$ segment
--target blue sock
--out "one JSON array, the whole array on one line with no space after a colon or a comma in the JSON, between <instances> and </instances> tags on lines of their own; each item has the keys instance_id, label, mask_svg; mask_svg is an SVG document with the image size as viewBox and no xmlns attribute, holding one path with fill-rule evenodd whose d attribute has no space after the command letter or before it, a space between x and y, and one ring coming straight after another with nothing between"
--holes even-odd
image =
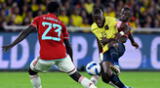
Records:
<instances>
[{"instance_id":1,"label":"blue sock","mask_svg":"<svg viewBox=\"0 0 160 88\"><path fill-rule=\"evenodd\" d=\"M120 81L119 77L113 74L110 78L110 81L114 84L120 88L128 88Z\"/></svg>"}]
</instances>

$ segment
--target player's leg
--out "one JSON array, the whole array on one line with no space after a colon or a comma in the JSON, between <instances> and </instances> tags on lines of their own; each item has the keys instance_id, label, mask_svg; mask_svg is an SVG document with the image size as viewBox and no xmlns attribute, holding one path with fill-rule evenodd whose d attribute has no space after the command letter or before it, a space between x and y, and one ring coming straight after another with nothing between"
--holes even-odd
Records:
<instances>
[{"instance_id":1,"label":"player's leg","mask_svg":"<svg viewBox=\"0 0 160 88\"><path fill-rule=\"evenodd\" d=\"M111 67L112 71L117 75L121 74L120 73L119 62L119 47L111 47L109 51L110 53L110 58L114 59L113 60L113 65Z\"/></svg>"},{"instance_id":2,"label":"player's leg","mask_svg":"<svg viewBox=\"0 0 160 88\"><path fill-rule=\"evenodd\" d=\"M31 82L33 86L33 88L42 88L41 84L41 80L37 73L37 72L34 71L30 68L29 67L28 74L29 72Z\"/></svg>"},{"instance_id":3,"label":"player's leg","mask_svg":"<svg viewBox=\"0 0 160 88\"><path fill-rule=\"evenodd\" d=\"M98 75L94 75L89 79L96 85L98 82L98 80L100 76Z\"/></svg>"},{"instance_id":4,"label":"player's leg","mask_svg":"<svg viewBox=\"0 0 160 88\"><path fill-rule=\"evenodd\" d=\"M110 66L113 65L111 63L106 61L107 62L103 62L102 66L103 70L102 75L102 79L104 82L109 84L110 82L114 84L115 85L117 85L113 87L119 86L117 87L121 88L126 88L124 84L122 83L117 75L113 74L111 68L110 70Z\"/></svg>"},{"instance_id":5,"label":"player's leg","mask_svg":"<svg viewBox=\"0 0 160 88\"><path fill-rule=\"evenodd\" d=\"M88 88L97 88L92 81L81 75L77 70L74 65L69 56L66 57L66 58L61 61L58 62L57 65L61 71L68 73L71 78L77 82L79 82L83 87Z\"/></svg>"},{"instance_id":6,"label":"player's leg","mask_svg":"<svg viewBox=\"0 0 160 88\"><path fill-rule=\"evenodd\" d=\"M28 72L29 73L31 82L33 86L33 88L42 88L41 84L41 80L39 76L38 75L38 71L34 71L33 69L35 69L35 65L36 65L39 59L38 57L37 59L35 59L31 62Z\"/></svg>"},{"instance_id":7,"label":"player's leg","mask_svg":"<svg viewBox=\"0 0 160 88\"><path fill-rule=\"evenodd\" d=\"M49 69L50 65L43 63L42 62L40 59L41 58L36 58L38 59L33 60L30 65L28 72L29 73L31 82L33 86L33 88L42 88L41 80L38 74L39 71L47 71Z\"/></svg>"},{"instance_id":8,"label":"player's leg","mask_svg":"<svg viewBox=\"0 0 160 88\"><path fill-rule=\"evenodd\" d=\"M125 51L125 47L123 43L119 43L118 45L120 46L117 47L118 53L118 57L117 58L112 58L115 60L113 61L118 60L119 60L119 58L123 55ZM128 88L132 88L130 87L125 87ZM112 56L113 57L114 53Z\"/></svg>"},{"instance_id":9,"label":"player's leg","mask_svg":"<svg viewBox=\"0 0 160 88\"><path fill-rule=\"evenodd\" d=\"M100 53L100 56L99 56L100 58L99 59L101 63L100 64L102 70L101 70L101 74L100 75L95 75L91 77L91 80L96 85L100 76L101 76L102 73L104 73L103 68L102 68L102 62L103 62L103 53ZM109 79L107 80L107 79L102 80L106 83L107 83L115 88L119 88L110 81L109 81ZM106 58L110 58L110 56L107 57ZM109 52L108 52L109 55ZM108 81L109 81L109 82Z\"/></svg>"},{"instance_id":10,"label":"player's leg","mask_svg":"<svg viewBox=\"0 0 160 88\"><path fill-rule=\"evenodd\" d=\"M113 66L111 66L112 71L116 74L119 75L120 73L119 62L119 58L124 54L125 50L125 46L121 43L117 44L120 46L116 47L112 47L110 50L110 54L112 58L114 61L113 65L114 64Z\"/></svg>"},{"instance_id":11,"label":"player's leg","mask_svg":"<svg viewBox=\"0 0 160 88\"><path fill-rule=\"evenodd\" d=\"M103 81L107 83L111 82L120 88L126 88L124 84L122 83L117 75L113 74L112 69L111 71L111 66L113 66L114 61L110 55L110 52L106 52L105 54L104 52L104 59L102 63L102 69L103 73L102 71L102 77Z\"/></svg>"},{"instance_id":12,"label":"player's leg","mask_svg":"<svg viewBox=\"0 0 160 88\"><path fill-rule=\"evenodd\" d=\"M119 88L113 83L109 79L109 76L107 78L106 75L109 75L105 73L105 71L103 70L104 67L103 66L102 71L101 71L102 81L114 87L114 88ZM111 72L113 72L111 71ZM106 66L105 66L106 67Z\"/></svg>"},{"instance_id":13,"label":"player's leg","mask_svg":"<svg viewBox=\"0 0 160 88\"><path fill-rule=\"evenodd\" d=\"M96 85L98 82L99 77L100 79L100 75L94 75L89 79ZM103 60L103 53L100 53L99 56L100 66L101 64L101 63Z\"/></svg>"}]
</instances>

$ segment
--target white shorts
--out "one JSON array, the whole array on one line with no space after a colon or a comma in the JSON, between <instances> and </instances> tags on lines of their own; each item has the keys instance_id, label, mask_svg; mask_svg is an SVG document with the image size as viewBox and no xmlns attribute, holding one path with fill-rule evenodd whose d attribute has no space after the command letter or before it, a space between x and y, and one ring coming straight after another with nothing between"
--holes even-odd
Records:
<instances>
[{"instance_id":1,"label":"white shorts","mask_svg":"<svg viewBox=\"0 0 160 88\"><path fill-rule=\"evenodd\" d=\"M34 71L39 72L40 71L45 72L49 70L49 69L52 65L56 65L59 69L59 70L67 73L72 74L78 70L75 68L75 66L71 60L70 56L68 54L66 57L62 59L52 60L43 60L40 58L38 58L32 61L30 65L30 68Z\"/></svg>"}]
</instances>

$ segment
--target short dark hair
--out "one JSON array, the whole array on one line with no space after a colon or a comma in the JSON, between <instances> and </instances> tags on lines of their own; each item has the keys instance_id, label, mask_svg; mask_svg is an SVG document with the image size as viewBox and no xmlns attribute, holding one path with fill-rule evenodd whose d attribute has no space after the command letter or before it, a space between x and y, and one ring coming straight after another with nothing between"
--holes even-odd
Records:
<instances>
[{"instance_id":1,"label":"short dark hair","mask_svg":"<svg viewBox=\"0 0 160 88\"><path fill-rule=\"evenodd\" d=\"M54 1L50 2L47 4L47 11L52 13L53 12L54 13L58 11L59 7L59 3Z\"/></svg>"},{"instance_id":2,"label":"short dark hair","mask_svg":"<svg viewBox=\"0 0 160 88\"><path fill-rule=\"evenodd\" d=\"M102 9L98 8L95 8L93 12L93 15L101 14L103 12Z\"/></svg>"},{"instance_id":3,"label":"short dark hair","mask_svg":"<svg viewBox=\"0 0 160 88\"><path fill-rule=\"evenodd\" d=\"M132 10L128 7L121 8L125 11L130 11Z\"/></svg>"}]
</instances>

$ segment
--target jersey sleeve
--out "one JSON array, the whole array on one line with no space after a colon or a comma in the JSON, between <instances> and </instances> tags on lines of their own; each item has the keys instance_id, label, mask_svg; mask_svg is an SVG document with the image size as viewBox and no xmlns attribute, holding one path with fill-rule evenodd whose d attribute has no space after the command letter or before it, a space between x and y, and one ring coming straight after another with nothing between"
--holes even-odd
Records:
<instances>
[{"instance_id":1,"label":"jersey sleeve","mask_svg":"<svg viewBox=\"0 0 160 88\"><path fill-rule=\"evenodd\" d=\"M91 26L91 30L92 34L93 32L96 28L96 24L94 22Z\"/></svg>"},{"instance_id":2,"label":"jersey sleeve","mask_svg":"<svg viewBox=\"0 0 160 88\"><path fill-rule=\"evenodd\" d=\"M117 21L116 28L117 28L119 32L124 31L123 28L124 30L124 26L128 26L129 28L129 24L128 23L124 23L121 21ZM130 31L126 31L128 32L124 34L124 36L129 37L127 36L131 34L131 31L129 30Z\"/></svg>"},{"instance_id":3,"label":"jersey sleeve","mask_svg":"<svg viewBox=\"0 0 160 88\"><path fill-rule=\"evenodd\" d=\"M122 22L118 20L116 26L117 29L119 29L122 23Z\"/></svg>"},{"instance_id":4,"label":"jersey sleeve","mask_svg":"<svg viewBox=\"0 0 160 88\"><path fill-rule=\"evenodd\" d=\"M64 39L69 39L69 34L65 25L63 23L62 26L62 32Z\"/></svg>"},{"instance_id":5,"label":"jersey sleeve","mask_svg":"<svg viewBox=\"0 0 160 88\"><path fill-rule=\"evenodd\" d=\"M37 26L39 21L39 17L35 17L32 21L30 25L31 25L37 28Z\"/></svg>"}]
</instances>

